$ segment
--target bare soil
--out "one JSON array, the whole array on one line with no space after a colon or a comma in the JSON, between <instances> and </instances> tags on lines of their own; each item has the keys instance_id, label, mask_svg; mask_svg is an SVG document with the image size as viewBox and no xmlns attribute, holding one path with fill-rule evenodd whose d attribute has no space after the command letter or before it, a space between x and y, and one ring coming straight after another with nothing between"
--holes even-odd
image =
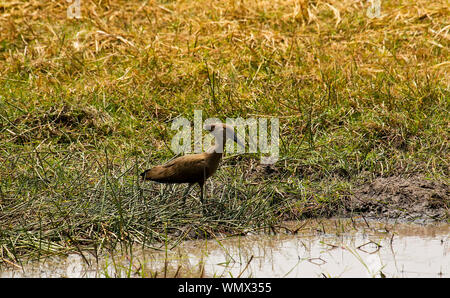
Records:
<instances>
[{"instance_id":1,"label":"bare soil","mask_svg":"<svg viewBox=\"0 0 450 298\"><path fill-rule=\"evenodd\" d=\"M368 184L359 186L350 198L346 203L346 212L362 214L372 217L381 218L391 218L418 221L441 221L450 219L450 188L448 184L442 181L431 180L420 176L406 177L396 177L378 178Z\"/></svg>"}]
</instances>

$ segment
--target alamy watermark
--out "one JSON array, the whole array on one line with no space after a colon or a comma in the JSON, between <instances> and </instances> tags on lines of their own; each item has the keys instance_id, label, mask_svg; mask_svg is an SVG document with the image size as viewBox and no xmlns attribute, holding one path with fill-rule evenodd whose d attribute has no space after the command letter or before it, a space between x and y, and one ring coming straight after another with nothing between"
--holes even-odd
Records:
<instances>
[{"instance_id":1,"label":"alamy watermark","mask_svg":"<svg viewBox=\"0 0 450 298\"><path fill-rule=\"evenodd\" d=\"M279 157L279 118L226 118L225 124L229 127L233 128L235 136L239 139L243 146L235 145L232 139L226 138L225 149L228 153L261 153L261 164L275 164ZM171 129L179 131L173 137L171 143L171 148L173 152L177 154L184 153L201 153L205 149L214 145L215 139L212 134L207 134L203 137L204 126L223 122L219 119L215 118L209 118L203 121L202 110L195 110L193 125L188 119L181 117L176 118L172 123ZM192 135L194 141L192 147Z\"/></svg>"},{"instance_id":2,"label":"alamy watermark","mask_svg":"<svg viewBox=\"0 0 450 298\"><path fill-rule=\"evenodd\" d=\"M370 19L377 18L381 18L381 0L369 0L370 5L368 8L366 13L367 17L372 18Z\"/></svg>"},{"instance_id":3,"label":"alamy watermark","mask_svg":"<svg viewBox=\"0 0 450 298\"><path fill-rule=\"evenodd\" d=\"M71 19L76 18L78 19L81 18L81 0L67 0L65 1L72 4L68 6L67 11L67 17Z\"/></svg>"},{"instance_id":4,"label":"alamy watermark","mask_svg":"<svg viewBox=\"0 0 450 298\"><path fill-rule=\"evenodd\" d=\"M71 3L68 7L67 10L67 17L71 19L76 18L78 19L81 18L81 0L66 0L66 2ZM366 12L367 17L372 18L370 19L377 18L381 18L381 0L367 0L370 4Z\"/></svg>"}]
</instances>

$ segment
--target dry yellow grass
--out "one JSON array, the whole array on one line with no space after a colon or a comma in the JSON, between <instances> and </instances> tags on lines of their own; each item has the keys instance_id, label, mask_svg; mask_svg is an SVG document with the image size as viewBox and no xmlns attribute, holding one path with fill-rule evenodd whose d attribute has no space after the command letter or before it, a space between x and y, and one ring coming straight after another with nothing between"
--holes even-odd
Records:
<instances>
[{"instance_id":1,"label":"dry yellow grass","mask_svg":"<svg viewBox=\"0 0 450 298\"><path fill-rule=\"evenodd\" d=\"M67 16L68 3L61 1L17 1L1 3L0 38L2 43L0 74L5 79L12 73L27 72L31 78L23 77L35 91L46 91L46 87L58 84L66 87L68 93L95 92L106 90L125 90L153 84L177 88L195 88L204 83L206 74L204 61L208 61L208 66L220 74L226 87L233 80L263 80L269 73L260 69L268 64L277 70L278 75L286 78L294 76L320 83L323 79L321 73L331 68L338 68L348 76L354 70L364 76L374 76L387 70L405 79L411 75L409 66L414 66L414 72L433 74L442 78L448 85L449 1L382 1L381 18L370 19L365 16L369 4L365 1L237 1L85 1L81 2L82 19L69 20ZM251 100L251 93L243 92L241 96Z\"/></svg>"}]
</instances>

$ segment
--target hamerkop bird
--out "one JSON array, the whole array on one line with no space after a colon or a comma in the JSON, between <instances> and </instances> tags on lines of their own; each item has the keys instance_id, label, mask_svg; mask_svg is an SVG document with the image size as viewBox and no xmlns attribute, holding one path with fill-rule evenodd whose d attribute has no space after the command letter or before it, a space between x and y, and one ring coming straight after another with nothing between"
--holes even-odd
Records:
<instances>
[{"instance_id":1,"label":"hamerkop bird","mask_svg":"<svg viewBox=\"0 0 450 298\"><path fill-rule=\"evenodd\" d=\"M209 148L206 152L198 154L187 155L174 159L163 165L159 165L145 171L141 174L142 180L150 180L162 183L190 183L183 197L183 203L185 203L186 196L193 185L198 182L201 190L200 199L203 206L203 190L205 181L215 173L221 160L227 138L231 139L244 148L244 146L234 132L233 128L222 123L205 125L205 129L211 132L215 139L215 145Z\"/></svg>"}]
</instances>

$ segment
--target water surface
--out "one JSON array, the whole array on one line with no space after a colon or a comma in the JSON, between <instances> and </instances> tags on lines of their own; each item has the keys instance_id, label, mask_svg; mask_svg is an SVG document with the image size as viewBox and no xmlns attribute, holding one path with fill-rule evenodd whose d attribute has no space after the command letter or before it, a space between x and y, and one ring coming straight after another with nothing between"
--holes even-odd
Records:
<instances>
[{"instance_id":1,"label":"water surface","mask_svg":"<svg viewBox=\"0 0 450 298\"><path fill-rule=\"evenodd\" d=\"M419 225L415 224L371 222L355 220L330 219L332 220L313 220L297 222L288 222L274 229L278 233L272 234L253 234L245 236L221 237L214 239L186 241L171 249L162 243L159 250L137 247L125 253L120 251L106 254L97 259L87 252L82 255L74 254L63 257L50 257L37 262L22 264L22 268L1 268L0 277L102 277L106 276L141 277L375 277L450 277L450 224Z\"/></svg>"}]
</instances>

